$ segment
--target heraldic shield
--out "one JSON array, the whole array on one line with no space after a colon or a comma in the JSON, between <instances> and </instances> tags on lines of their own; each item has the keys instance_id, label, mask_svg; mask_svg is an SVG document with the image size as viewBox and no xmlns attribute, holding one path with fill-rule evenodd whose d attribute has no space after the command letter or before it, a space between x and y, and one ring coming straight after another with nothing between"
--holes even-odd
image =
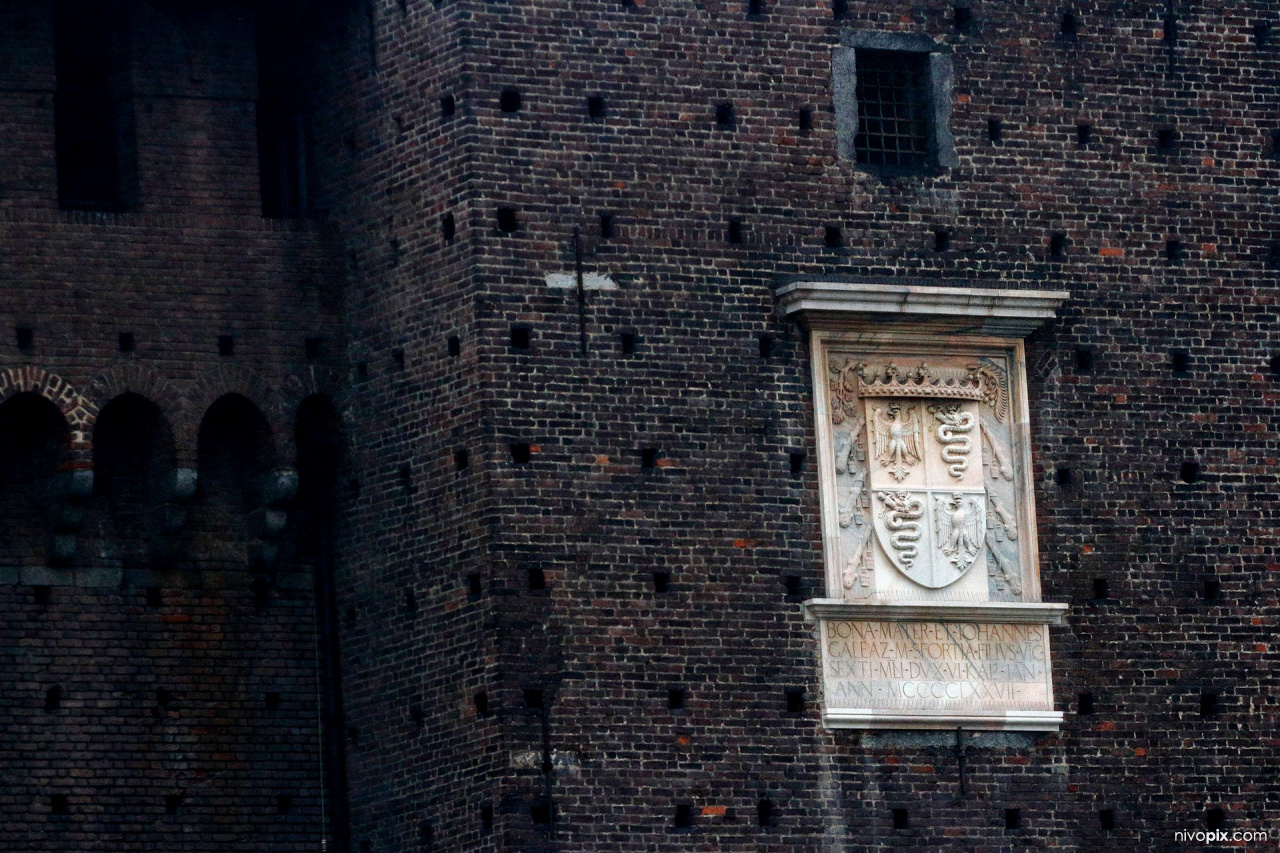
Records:
<instances>
[{"instance_id":1,"label":"heraldic shield","mask_svg":"<svg viewBox=\"0 0 1280 853\"><path fill-rule=\"evenodd\" d=\"M870 509L879 550L899 572L925 588L940 589L957 582L975 564L985 542L987 501L982 472L978 389L967 384L915 387L893 375L888 382L863 382L859 396L863 398L870 486ZM914 391L922 396L907 396Z\"/></svg>"}]
</instances>

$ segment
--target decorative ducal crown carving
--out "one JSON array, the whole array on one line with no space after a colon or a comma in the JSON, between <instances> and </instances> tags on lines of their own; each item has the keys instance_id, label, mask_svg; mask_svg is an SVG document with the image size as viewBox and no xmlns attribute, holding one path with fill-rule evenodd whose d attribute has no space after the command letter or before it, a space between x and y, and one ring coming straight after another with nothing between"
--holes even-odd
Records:
<instances>
[{"instance_id":1,"label":"decorative ducal crown carving","mask_svg":"<svg viewBox=\"0 0 1280 853\"><path fill-rule=\"evenodd\" d=\"M969 367L944 367L932 366L922 362L918 367L902 369L891 361L882 366L861 365L857 373L859 380L858 397L899 397L965 399L982 400L984 396L983 378L977 366Z\"/></svg>"}]
</instances>

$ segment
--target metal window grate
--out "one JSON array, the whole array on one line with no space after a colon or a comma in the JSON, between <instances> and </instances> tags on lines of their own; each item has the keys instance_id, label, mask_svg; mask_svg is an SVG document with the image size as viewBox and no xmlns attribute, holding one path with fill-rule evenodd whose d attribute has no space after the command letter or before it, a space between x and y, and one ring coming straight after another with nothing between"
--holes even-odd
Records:
<instances>
[{"instance_id":1,"label":"metal window grate","mask_svg":"<svg viewBox=\"0 0 1280 853\"><path fill-rule=\"evenodd\" d=\"M859 50L857 54L856 94L858 106L858 129L855 141L856 161L861 164L912 169L925 166L927 153L924 84L926 55L897 51Z\"/></svg>"}]
</instances>

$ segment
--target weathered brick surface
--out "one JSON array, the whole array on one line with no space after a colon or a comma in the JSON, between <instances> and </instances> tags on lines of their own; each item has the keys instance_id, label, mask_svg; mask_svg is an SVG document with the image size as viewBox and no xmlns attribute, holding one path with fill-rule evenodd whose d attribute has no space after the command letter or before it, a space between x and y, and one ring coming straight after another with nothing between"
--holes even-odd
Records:
<instances>
[{"instance_id":1,"label":"weathered brick surface","mask_svg":"<svg viewBox=\"0 0 1280 853\"><path fill-rule=\"evenodd\" d=\"M291 465L293 414L309 392L330 395L345 414L351 450L341 478L337 576L355 850L832 850L1165 847L1221 807L1228 829L1265 829L1277 819L1274 629L1274 322L1275 123L1280 45L1255 46L1254 22L1280 23L1270 4L1179 7L1176 42L1164 40L1164 4L1079 3L1077 37L1059 34L1061 8L1007 1L975 5L969 32L957 33L952 5L850 1L842 21L826 5L767 2L759 18L737 3L406 2L323 9L310 36L318 200L327 224L267 222L258 217L248 22L227 11L191 13L184 24L215 48L191 50L164 20L145 25L148 117L138 120L141 210L106 216L57 212L50 123L51 59L40 14L6 30L4 121L0 272L12 285L0 322L35 329L31 350L4 343L3 366L38 365L105 403L131 389L159 404L172 428L175 464L196 468L200 417L227 391L250 399L272 430L275 466ZM1061 734L969 736L962 792L954 735L829 733L818 725L817 649L797 603L822 591L808 342L773 314L779 275L884 276L1073 292L1072 301L1028 343L1043 597L1074 605L1068 628L1053 632ZM73 784L8 781L5 831L15 849L178 848L176 823L196 827L190 849L315 846L319 791L313 629L304 547L260 614L251 591L254 537L233 505L197 500L165 579L106 559L44 567L39 536L7 562L5 779L96 768ZM959 165L939 176L880 179L837 159L829 61L844 28L927 34L950 46L955 73L951 122ZM620 288L587 293L585 357L575 291L547 288L546 274L573 272L573 228L581 228L584 269L610 275ZM253 705L268 680L282 684L280 714L296 729L274 754L251 746L273 726ZM35 569L91 579L120 565L116 587L54 587L50 605L32 605ZM113 553L103 505L95 496L78 540L81 554ZM191 716L215 718L192 759L161 738ZM179 682L179 719L147 717L160 672ZM121 648L150 664L108 684L91 661ZM181 760L198 776L177 816L162 816ZM261 797L272 772L298 803L286 821ZM103 731L92 731L72 699L100 694ZM45 685L63 683L67 707L41 711ZM47 794L69 793L72 814L49 819ZM213 681L192 663L192 644L212 656ZM140 605L145 586L166 587L161 609ZM325 338L320 364L304 359L304 338ZM733 127L716 128L715 106L733 103ZM1177 129L1176 149L1157 151L1158 129ZM136 332L137 353L119 354L116 334ZM786 689L805 690L804 711L788 712ZM510 347L513 325L530 329L529 349ZM217 355L218 334L235 335L235 356ZM25 643L77 649L42 659ZM1187 351L1189 371L1172 373L1170 351ZM520 110L502 112L502 90L518 90ZM499 208L515 210L516 231L498 229ZM169 608L194 620L180 629L162 621ZM587 116L589 95L604 96L604 116ZM743 243L726 242L729 220L742 222ZM809 453L801 474L788 470L793 451ZM797 129L798 110L813 109L812 131ZM1050 256L1051 234L1065 234L1063 257ZM614 235L600 237L599 214L613 215ZM622 354L619 333L636 334L635 353Z\"/></svg>"}]
</instances>

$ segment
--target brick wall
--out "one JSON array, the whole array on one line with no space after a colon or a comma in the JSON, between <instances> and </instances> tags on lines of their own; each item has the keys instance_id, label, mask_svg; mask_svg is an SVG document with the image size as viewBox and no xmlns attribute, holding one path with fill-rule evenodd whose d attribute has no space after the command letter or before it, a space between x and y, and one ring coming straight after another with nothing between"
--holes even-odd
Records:
<instances>
[{"instance_id":1,"label":"brick wall","mask_svg":"<svg viewBox=\"0 0 1280 853\"><path fill-rule=\"evenodd\" d=\"M0 324L34 330L30 347L4 337L1 367L37 366L64 378L100 408L128 389L155 401L172 427L174 465L197 469L200 418L227 391L251 401L270 427L273 467L292 465L293 417L307 394L325 393L342 411L349 449L338 483L336 587L353 850L832 849L1169 846L1177 829L1262 827L1275 822L1271 634L1277 608L1271 528L1274 185L1279 22L1267 4L1176 7L1176 37L1162 4L1074 4L1075 35L1063 34L1062 9L1001 1L973 6L968 20L949 4L808 4L579 3L406 2L325 7L306 18L319 223L261 219L256 184L250 11L138 11L138 209L109 215L57 210L47 15L8 12L3 154L0 271L11 284ZM817 649L798 602L822 592L810 369L803 333L775 319L773 284L796 274L910 277L1073 292L1067 307L1027 345L1044 599L1073 604L1068 628L1054 631L1056 697L1068 720L1057 736L925 734L826 732L818 723ZM256 562L251 518L194 500L166 571L124 566L111 587L86 586L115 567L106 505L89 498L73 565L49 567L39 554L3 565L9 585L2 761L58 780L9 782L14 849L165 846L187 825L209 850L313 845L320 833L320 699L303 700L316 678L310 551L304 542L271 574ZM936 176L877 177L837 158L830 60L846 29L929 35L949 49L955 74L950 117L958 165ZM585 272L609 276L615 290L548 287L548 274L573 274L575 226ZM107 683L96 660L129 647L150 665ZM73 703L90 695L107 722L87 747L74 738L96 724ZM162 736L190 723L196 759ZM291 813L277 817L273 792L293 786ZM49 816L53 794L67 795L70 815ZM60 707L43 711L52 685L64 687ZM119 332L135 333L136 352L120 353ZM1255 43L1258 21L1274 24L1269 43Z\"/></svg>"}]
</instances>

